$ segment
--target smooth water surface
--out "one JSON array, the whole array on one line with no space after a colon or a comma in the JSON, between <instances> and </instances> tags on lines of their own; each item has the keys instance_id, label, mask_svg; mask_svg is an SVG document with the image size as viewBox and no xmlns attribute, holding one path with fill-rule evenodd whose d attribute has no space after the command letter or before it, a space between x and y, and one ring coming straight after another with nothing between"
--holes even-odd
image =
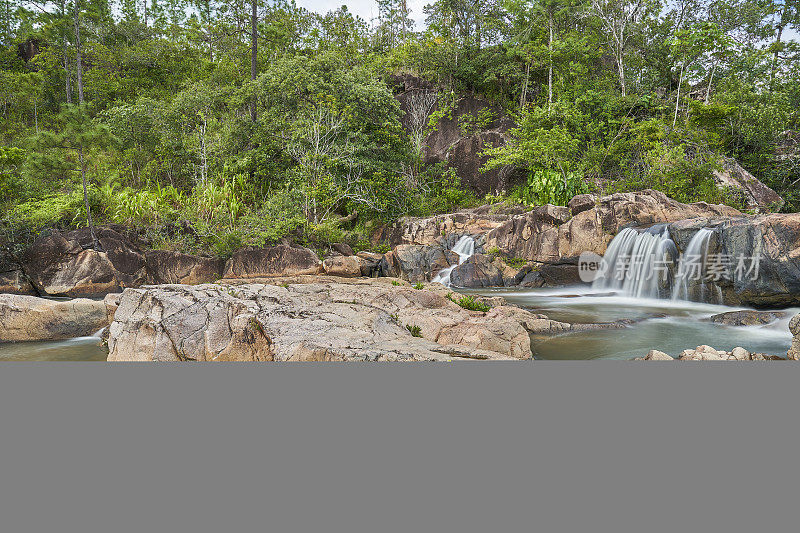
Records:
<instances>
[{"instance_id":1,"label":"smooth water surface","mask_svg":"<svg viewBox=\"0 0 800 533\"><path fill-rule=\"evenodd\" d=\"M0 343L0 361L105 361L109 352L98 336L82 337L60 341Z\"/></svg>"},{"instance_id":2,"label":"smooth water surface","mask_svg":"<svg viewBox=\"0 0 800 533\"><path fill-rule=\"evenodd\" d=\"M788 329L789 321L799 310L787 310L787 318L765 326L735 327L712 323L706 320L712 315L743 309L717 305L675 300L664 300L624 296L611 292L598 292L587 287L561 289L488 289L475 292L489 296L502 296L512 303L547 315L550 319L572 323L606 323L624 319L634 319L637 323L621 329L610 329L568 333L555 336L532 336L532 344L535 359L631 359L644 356L653 348L675 356L685 349L691 349L703 344L727 351L739 346L755 352L784 356L791 344L791 335Z\"/></svg>"}]
</instances>

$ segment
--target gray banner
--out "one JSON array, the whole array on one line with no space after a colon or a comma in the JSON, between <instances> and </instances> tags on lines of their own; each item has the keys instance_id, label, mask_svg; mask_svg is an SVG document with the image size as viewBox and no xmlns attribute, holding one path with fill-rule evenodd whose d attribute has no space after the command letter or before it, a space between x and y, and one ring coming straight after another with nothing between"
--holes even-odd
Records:
<instances>
[{"instance_id":1,"label":"gray banner","mask_svg":"<svg viewBox=\"0 0 800 533\"><path fill-rule=\"evenodd\" d=\"M800 463L793 456L798 442L799 366L782 363L751 365L728 364L576 362L535 363L232 365L0 364L0 530L11 532L329 532L654 532L796 532L799 526Z\"/></svg>"}]
</instances>

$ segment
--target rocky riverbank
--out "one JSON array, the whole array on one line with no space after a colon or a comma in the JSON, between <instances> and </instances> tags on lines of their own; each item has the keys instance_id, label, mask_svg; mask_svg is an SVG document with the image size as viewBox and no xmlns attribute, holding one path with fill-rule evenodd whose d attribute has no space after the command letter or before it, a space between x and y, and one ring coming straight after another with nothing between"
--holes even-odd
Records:
<instances>
[{"instance_id":1,"label":"rocky riverbank","mask_svg":"<svg viewBox=\"0 0 800 533\"><path fill-rule=\"evenodd\" d=\"M578 258L583 251L603 254L611 240L623 228L669 223L669 232L681 252L701 227L715 229L714 253L762 257L759 278L722 284L726 304L779 307L800 303L800 214L747 216L729 207L702 203L683 205L654 190L620 194L601 197L586 195L574 197L567 208L548 205L525 211L518 207L498 205L420 219L403 219L374 233L373 243L389 243L392 249L387 254L363 251L355 254L347 245L332 243L330 253L322 258L309 248L290 244L240 249L226 261L211 257L194 256L163 250L148 250L133 232L119 226L98 229L100 248L95 250L88 230L50 231L18 257L4 256L0 262L0 290L9 293L47 296L94 297L151 284L201 284L223 279L309 275L330 275L348 278L363 277L394 277L415 283L429 281L441 270L455 266L450 275L453 285L465 288L562 286L579 283ZM460 265L458 255L451 251L457 240L466 234L475 240L475 254Z\"/></svg>"},{"instance_id":2,"label":"rocky riverbank","mask_svg":"<svg viewBox=\"0 0 800 533\"><path fill-rule=\"evenodd\" d=\"M470 311L456 304L440 285L417 289L396 281L380 279L341 280L333 277L308 277L238 281L195 286L171 285L124 290L109 330L109 360L188 361L260 360L267 361L433 361L459 359L504 360L531 359L530 333L566 330L569 326L506 304L501 298L485 301L488 311Z\"/></svg>"}]
</instances>

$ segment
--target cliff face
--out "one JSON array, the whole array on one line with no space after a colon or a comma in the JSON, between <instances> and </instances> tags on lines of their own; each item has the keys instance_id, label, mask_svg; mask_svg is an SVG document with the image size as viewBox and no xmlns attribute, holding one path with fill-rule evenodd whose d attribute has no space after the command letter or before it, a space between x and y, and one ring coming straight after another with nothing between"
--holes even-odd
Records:
<instances>
[{"instance_id":1,"label":"cliff face","mask_svg":"<svg viewBox=\"0 0 800 533\"><path fill-rule=\"evenodd\" d=\"M480 196L508 189L516 177L513 167L504 167L481 173L480 169L489 159L480 155L486 146L496 147L501 146L507 141L506 133L516 124L497 105L487 100L471 95L462 95L457 97L450 114L439 121L436 129L428 133L423 140L424 163L428 164L445 163L454 168L462 183ZM390 80L404 114L402 121L405 129L411 134L418 125L420 115L428 115L438 109L439 103L431 103L436 93L436 87L426 80L410 75L397 75Z\"/></svg>"}]
</instances>

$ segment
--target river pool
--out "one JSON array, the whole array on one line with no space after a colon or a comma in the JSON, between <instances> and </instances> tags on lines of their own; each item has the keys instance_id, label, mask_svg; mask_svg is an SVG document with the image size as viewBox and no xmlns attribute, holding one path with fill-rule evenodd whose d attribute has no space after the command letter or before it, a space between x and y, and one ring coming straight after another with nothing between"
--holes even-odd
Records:
<instances>
[{"instance_id":1,"label":"river pool","mask_svg":"<svg viewBox=\"0 0 800 533\"><path fill-rule=\"evenodd\" d=\"M606 329L567 333L555 336L531 336L535 359L583 360L588 359L631 359L644 356L653 348L675 356L685 349L692 349L703 343L726 352L740 345L753 352L784 356L790 346L792 337L788 329L788 322L800 309L786 310L787 317L765 326L734 327L708 322L708 318L716 314L744 309L695 302L626 297L612 292L599 292L588 287L552 289L488 289L477 291L465 291L490 296L502 296L511 302L536 312L540 312L555 320L572 323L606 323L629 318L638 322L622 329Z\"/></svg>"}]
</instances>

